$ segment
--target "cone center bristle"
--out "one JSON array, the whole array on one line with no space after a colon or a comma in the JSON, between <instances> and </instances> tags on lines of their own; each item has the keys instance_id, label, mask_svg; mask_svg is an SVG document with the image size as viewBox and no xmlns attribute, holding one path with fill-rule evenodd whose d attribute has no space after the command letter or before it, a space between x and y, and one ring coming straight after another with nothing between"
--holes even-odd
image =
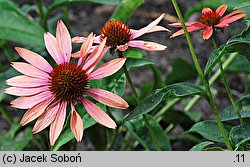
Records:
<instances>
[{"instance_id":1,"label":"cone center bristle","mask_svg":"<svg viewBox=\"0 0 250 167\"><path fill-rule=\"evenodd\" d=\"M220 19L220 17L217 13L213 11L208 11L210 12L203 13L201 17L200 18L200 22L208 26L213 26L219 23Z\"/></svg>"},{"instance_id":2,"label":"cone center bristle","mask_svg":"<svg viewBox=\"0 0 250 167\"><path fill-rule=\"evenodd\" d=\"M101 39L102 41L105 37L107 38L106 45L111 47L111 49L115 49L117 47L115 46L123 45L130 41L131 33L131 32L128 26L120 21L115 20L111 20L106 23L101 31Z\"/></svg>"},{"instance_id":3,"label":"cone center bristle","mask_svg":"<svg viewBox=\"0 0 250 167\"><path fill-rule=\"evenodd\" d=\"M75 64L66 62L55 67L51 73L50 76L51 76L50 81L50 90L56 98L62 101L71 101L75 99L80 99L80 98L83 94L85 90L88 85L87 75L86 74L82 69L82 67L78 66Z\"/></svg>"}]
</instances>

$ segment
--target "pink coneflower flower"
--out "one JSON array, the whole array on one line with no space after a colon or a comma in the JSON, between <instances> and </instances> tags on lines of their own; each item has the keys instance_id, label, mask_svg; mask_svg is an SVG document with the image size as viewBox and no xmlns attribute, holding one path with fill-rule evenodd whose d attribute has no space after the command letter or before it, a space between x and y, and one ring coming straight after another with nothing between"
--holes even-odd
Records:
<instances>
[{"instance_id":1,"label":"pink coneflower flower","mask_svg":"<svg viewBox=\"0 0 250 167\"><path fill-rule=\"evenodd\" d=\"M51 33L45 33L44 38L46 47L49 53L55 61L57 65L53 68L43 57L31 51L19 47L15 48L22 58L29 63L19 62L13 62L12 65L15 69L24 75L14 77L7 80L6 83L12 87L6 89L5 92L12 95L21 96L11 102L12 107L29 110L24 115L20 123L21 125L25 125L30 122L38 118L33 128L33 133L37 133L44 129L50 125L50 130L49 134L50 140L50 144L53 146L61 132L65 121L67 106L71 107L71 112L70 127L77 141L81 141L83 134L83 123L81 117L76 111L74 104L74 102L81 102L91 117L104 126L111 128L116 128L116 123L103 111L96 105L85 97L85 95L89 95L96 100L108 106L116 108L126 109L128 106L127 102L117 95L105 90L94 88L89 88L88 84L90 80L94 80L109 76L114 73L122 67L126 59L120 58L105 63L98 68L93 70L102 58L106 50L104 50L106 39L103 40L93 51L87 58L87 56L93 43L93 35L91 34L86 42L82 46L81 51L82 55L77 64L71 63L70 60L72 48L71 43L71 38L67 29L63 22L59 21L57 25L56 38ZM86 61L82 68L81 66L83 61Z\"/></svg>"},{"instance_id":2,"label":"pink coneflower flower","mask_svg":"<svg viewBox=\"0 0 250 167\"><path fill-rule=\"evenodd\" d=\"M218 28L222 29L228 26L229 26L229 24L246 16L246 12L242 10L236 10L223 17L222 16L225 12L227 9L227 5L221 5L220 7L215 10L217 11L213 11L209 8L203 8L202 13L202 14L199 21L197 22L191 22L193 23L187 22L186 24L188 32L191 32L197 30L203 29L203 39L206 40L210 38L212 36L214 28ZM171 38L184 34L184 30L182 29L173 34L171 37ZM181 23L172 23L174 24L169 24L170 26L175 27L182 27Z\"/></svg>"},{"instance_id":3,"label":"pink coneflower flower","mask_svg":"<svg viewBox=\"0 0 250 167\"><path fill-rule=\"evenodd\" d=\"M130 29L127 25L120 21L116 20L111 20L107 22L104 26L101 31L101 35L100 35L96 37L95 36L94 43L98 44L106 38L107 38L106 46L110 47L111 51L117 49L121 51L123 51L127 50L128 46L138 48L149 51L158 51L165 50L167 47L163 45L157 43L139 40L134 40L137 38L145 34L153 32L162 31L169 31L169 30L161 26L156 25L161 21L164 16L164 14L163 14L147 26L138 30ZM81 37L77 36L71 40L75 43L81 43L85 41L87 37ZM73 57L79 57L79 52L73 55Z\"/></svg>"}]
</instances>

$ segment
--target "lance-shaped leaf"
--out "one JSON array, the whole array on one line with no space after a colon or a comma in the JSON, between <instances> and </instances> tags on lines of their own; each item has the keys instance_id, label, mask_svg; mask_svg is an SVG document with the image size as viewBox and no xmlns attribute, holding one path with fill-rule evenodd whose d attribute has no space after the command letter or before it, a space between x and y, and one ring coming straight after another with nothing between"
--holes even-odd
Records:
<instances>
[{"instance_id":1,"label":"lance-shaped leaf","mask_svg":"<svg viewBox=\"0 0 250 167\"><path fill-rule=\"evenodd\" d=\"M223 136L221 134L220 129L216 121L212 120L209 120L205 121L199 122L194 125L193 126L188 132L197 133L204 137L205 138L209 140L210 140L223 143L224 141ZM232 128L232 125L228 124L224 124L224 127L228 136L229 136L229 133Z\"/></svg>"},{"instance_id":2,"label":"lance-shaped leaf","mask_svg":"<svg viewBox=\"0 0 250 167\"><path fill-rule=\"evenodd\" d=\"M136 118L151 111L161 102L164 97L171 98L180 98L195 95L200 95L206 98L207 98L207 96L204 90L200 87L190 83L184 82L182 83L180 83L169 85L160 89L155 90L152 94L143 101L133 110L130 113L125 119L123 122L124 123L125 122Z\"/></svg>"},{"instance_id":3,"label":"lance-shaped leaf","mask_svg":"<svg viewBox=\"0 0 250 167\"><path fill-rule=\"evenodd\" d=\"M43 34L44 32L43 28L34 22L34 21L27 17L24 12L20 10L16 4L8 0L0 0L0 38L16 42L25 45L32 47L37 47L44 48Z\"/></svg>"},{"instance_id":4,"label":"lance-shaped leaf","mask_svg":"<svg viewBox=\"0 0 250 167\"><path fill-rule=\"evenodd\" d=\"M243 118L245 118L250 117L250 95L246 96L237 101L236 104L239 110L242 117ZM230 106L221 112L220 113L220 117L222 121L226 121L238 119L238 117L232 105Z\"/></svg>"}]
</instances>

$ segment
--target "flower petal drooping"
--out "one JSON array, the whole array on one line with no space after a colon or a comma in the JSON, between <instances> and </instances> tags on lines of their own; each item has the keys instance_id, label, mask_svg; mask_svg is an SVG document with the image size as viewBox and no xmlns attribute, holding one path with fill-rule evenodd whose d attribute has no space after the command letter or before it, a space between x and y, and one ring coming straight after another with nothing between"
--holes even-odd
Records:
<instances>
[{"instance_id":1,"label":"flower petal drooping","mask_svg":"<svg viewBox=\"0 0 250 167\"><path fill-rule=\"evenodd\" d=\"M91 117L98 122L103 125L109 128L115 129L116 127L116 123L100 108L92 102L89 100L85 98L82 98L82 102L85 108Z\"/></svg>"},{"instance_id":2,"label":"flower petal drooping","mask_svg":"<svg viewBox=\"0 0 250 167\"><path fill-rule=\"evenodd\" d=\"M33 133L37 133L41 131L51 124L53 122L60 107L60 102L58 101L56 102L46 109L44 113L38 118L33 128Z\"/></svg>"},{"instance_id":3,"label":"flower petal drooping","mask_svg":"<svg viewBox=\"0 0 250 167\"><path fill-rule=\"evenodd\" d=\"M62 102L62 103L55 117L55 118L51 124L50 129L49 135L50 137L50 143L52 147L59 136L62 130L65 120L66 116L66 112L67 104L66 102Z\"/></svg>"},{"instance_id":4,"label":"flower petal drooping","mask_svg":"<svg viewBox=\"0 0 250 167\"><path fill-rule=\"evenodd\" d=\"M105 90L94 88L88 88L86 91L87 95L88 94L96 100L106 105L111 107L118 108L127 109L129 105L128 104L128 103L119 96L115 94Z\"/></svg>"},{"instance_id":5,"label":"flower petal drooping","mask_svg":"<svg viewBox=\"0 0 250 167\"><path fill-rule=\"evenodd\" d=\"M83 123L82 119L78 113L77 113L73 104L71 102L71 110L72 108L71 113L70 126L73 133L78 143L79 142L82 140L84 128L83 130Z\"/></svg>"}]
</instances>

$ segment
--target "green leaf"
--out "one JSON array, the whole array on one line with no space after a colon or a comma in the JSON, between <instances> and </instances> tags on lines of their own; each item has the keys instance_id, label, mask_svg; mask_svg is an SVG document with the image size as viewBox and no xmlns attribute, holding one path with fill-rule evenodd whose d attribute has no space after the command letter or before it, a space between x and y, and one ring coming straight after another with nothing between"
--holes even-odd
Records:
<instances>
[{"instance_id":1,"label":"green leaf","mask_svg":"<svg viewBox=\"0 0 250 167\"><path fill-rule=\"evenodd\" d=\"M238 52L243 56L245 56L249 61L250 59L250 28L247 29L247 30L242 33L242 34L231 38L226 44L222 45L217 49L213 51L210 55L207 63L205 69L204 74L207 79L209 75L213 68L221 58L223 56L229 53Z\"/></svg>"},{"instance_id":2,"label":"green leaf","mask_svg":"<svg viewBox=\"0 0 250 167\"><path fill-rule=\"evenodd\" d=\"M248 73L249 75L250 71L250 62L247 60L248 59L242 56L237 56L239 57L236 57L234 61L225 69L226 72L233 73L237 73L241 72L244 73Z\"/></svg>"},{"instance_id":3,"label":"green leaf","mask_svg":"<svg viewBox=\"0 0 250 167\"><path fill-rule=\"evenodd\" d=\"M40 26L26 16L17 6L17 5L12 2L8 0L0 0L0 38L16 42L25 45L32 47L37 47L44 48L44 46L43 35L44 31L41 26Z\"/></svg>"},{"instance_id":4,"label":"green leaf","mask_svg":"<svg viewBox=\"0 0 250 167\"><path fill-rule=\"evenodd\" d=\"M125 123L125 125L132 134L146 150L156 150L154 143L146 127L145 122L142 118L138 118L131 121ZM150 115L146 114L147 119L151 127L154 132L159 145L161 150L164 151L170 151L171 149L171 145L167 136L162 128L156 120Z\"/></svg>"},{"instance_id":5,"label":"green leaf","mask_svg":"<svg viewBox=\"0 0 250 167\"><path fill-rule=\"evenodd\" d=\"M175 58L172 65L172 72L169 73L166 78L166 83L169 84L180 82L183 82L188 80L195 79L197 76L197 71L194 66L185 60L181 58Z\"/></svg>"},{"instance_id":6,"label":"green leaf","mask_svg":"<svg viewBox=\"0 0 250 167\"><path fill-rule=\"evenodd\" d=\"M146 83L142 84L142 85L140 89L140 100L142 101L146 98L152 93L153 89L153 84L151 83Z\"/></svg>"},{"instance_id":7,"label":"green leaf","mask_svg":"<svg viewBox=\"0 0 250 167\"><path fill-rule=\"evenodd\" d=\"M124 123L125 122L136 118L151 111L161 102L164 97L173 98L178 98L195 95L200 95L204 97L206 97L206 93L205 92L201 87L194 85L190 83L187 83L183 82L185 83L180 83L169 85L160 89L155 90L155 91L140 104L133 110L130 113L125 119L123 122Z\"/></svg>"},{"instance_id":8,"label":"green leaf","mask_svg":"<svg viewBox=\"0 0 250 167\"><path fill-rule=\"evenodd\" d=\"M133 70L133 69L147 65L155 65L156 63L147 57L144 57L140 58L127 58L126 63L127 64L125 64L128 70Z\"/></svg>"},{"instance_id":9,"label":"green leaf","mask_svg":"<svg viewBox=\"0 0 250 167\"><path fill-rule=\"evenodd\" d=\"M118 5L120 2L120 0L53 0L53 2L51 6L50 5L49 9L53 9L58 7L67 5L78 2L90 2L103 4L112 5Z\"/></svg>"},{"instance_id":10,"label":"green leaf","mask_svg":"<svg viewBox=\"0 0 250 167\"><path fill-rule=\"evenodd\" d=\"M220 147L207 147L209 148L204 148L203 152L204 151L223 151L225 150Z\"/></svg>"},{"instance_id":11,"label":"green leaf","mask_svg":"<svg viewBox=\"0 0 250 167\"><path fill-rule=\"evenodd\" d=\"M199 122L194 125L193 126L188 132L197 133L204 137L205 138L209 140L215 141L218 142L224 142L222 135L221 135L219 126L218 126L216 121L210 120L205 121ZM229 133L232 127L232 125L228 124L224 124L224 125L227 135L229 135Z\"/></svg>"},{"instance_id":12,"label":"green leaf","mask_svg":"<svg viewBox=\"0 0 250 167\"><path fill-rule=\"evenodd\" d=\"M194 146L189 150L192 151L203 151L204 148L212 144L213 144L215 143L210 141L206 141L201 143L200 143Z\"/></svg>"},{"instance_id":13,"label":"green leaf","mask_svg":"<svg viewBox=\"0 0 250 167\"><path fill-rule=\"evenodd\" d=\"M241 98L241 99L236 102L238 108L242 117L242 118L246 118L250 117L250 95L248 95ZM222 121L226 121L238 119L237 115L232 105L230 106L221 112L220 113L220 117Z\"/></svg>"},{"instance_id":14,"label":"green leaf","mask_svg":"<svg viewBox=\"0 0 250 167\"><path fill-rule=\"evenodd\" d=\"M0 150L3 151L22 151L29 143L32 138L32 129L28 127L18 132L18 130L22 127L17 123L13 123L15 124L12 124L10 129L8 133L4 135L0 135Z\"/></svg>"},{"instance_id":15,"label":"green leaf","mask_svg":"<svg viewBox=\"0 0 250 167\"><path fill-rule=\"evenodd\" d=\"M71 115L69 111L69 113L66 122L62 131L54 146L51 149L54 151L58 150L61 146L65 144L74 138L74 136L70 128L70 119ZM97 123L87 112L81 103L76 105L76 110L82 118L84 125L84 130L85 130L90 127ZM103 111L106 111L106 107L102 104L98 103L95 104L100 107Z\"/></svg>"},{"instance_id":16,"label":"green leaf","mask_svg":"<svg viewBox=\"0 0 250 167\"><path fill-rule=\"evenodd\" d=\"M127 58L134 58L138 59L143 58L144 55L143 54L141 51L134 49L130 49L129 52L124 56Z\"/></svg>"},{"instance_id":17,"label":"green leaf","mask_svg":"<svg viewBox=\"0 0 250 167\"><path fill-rule=\"evenodd\" d=\"M147 57L144 56L140 58L132 58L128 57L125 63L127 70L129 71L134 69L137 68L147 65L155 65L156 63ZM124 73L123 69L120 69L119 71L114 74L115 77L116 75L116 77L123 74ZM139 53L141 53L140 51Z\"/></svg>"},{"instance_id":18,"label":"green leaf","mask_svg":"<svg viewBox=\"0 0 250 167\"><path fill-rule=\"evenodd\" d=\"M144 3L144 0L122 0L120 4L117 7L111 17L111 19L119 20L125 23L126 23L137 8Z\"/></svg>"},{"instance_id":19,"label":"green leaf","mask_svg":"<svg viewBox=\"0 0 250 167\"><path fill-rule=\"evenodd\" d=\"M248 139L250 139L250 130L249 132L250 124L248 123L244 123L244 124L233 127L231 131L230 130L230 135L229 137L232 145L235 146L240 142L243 140Z\"/></svg>"},{"instance_id":20,"label":"green leaf","mask_svg":"<svg viewBox=\"0 0 250 167\"><path fill-rule=\"evenodd\" d=\"M237 151L250 151L250 138L247 138L240 141L240 142L236 144L235 149Z\"/></svg>"},{"instance_id":21,"label":"green leaf","mask_svg":"<svg viewBox=\"0 0 250 167\"><path fill-rule=\"evenodd\" d=\"M124 96L123 95L125 91L126 85L126 79L125 74L120 75L116 75L115 73L115 76L109 77L106 78L108 88L106 89L120 96Z\"/></svg>"}]
</instances>

